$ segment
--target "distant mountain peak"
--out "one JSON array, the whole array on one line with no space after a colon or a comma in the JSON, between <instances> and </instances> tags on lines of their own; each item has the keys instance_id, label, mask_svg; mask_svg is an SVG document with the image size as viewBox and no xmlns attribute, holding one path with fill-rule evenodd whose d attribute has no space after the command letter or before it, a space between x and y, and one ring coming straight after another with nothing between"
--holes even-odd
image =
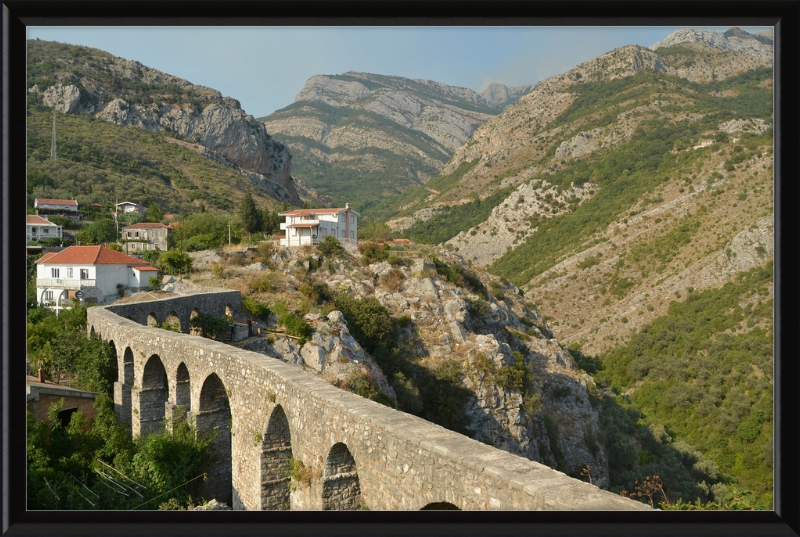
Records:
<instances>
[{"instance_id":1,"label":"distant mountain peak","mask_svg":"<svg viewBox=\"0 0 800 537\"><path fill-rule=\"evenodd\" d=\"M771 36L762 32L751 34L737 27L734 27L723 33L707 30L703 30L688 28L679 29L669 35L665 39L651 45L648 49L653 50L670 47L684 43L704 43L722 50L754 55L762 59L771 59L773 55L773 42Z\"/></svg>"}]
</instances>

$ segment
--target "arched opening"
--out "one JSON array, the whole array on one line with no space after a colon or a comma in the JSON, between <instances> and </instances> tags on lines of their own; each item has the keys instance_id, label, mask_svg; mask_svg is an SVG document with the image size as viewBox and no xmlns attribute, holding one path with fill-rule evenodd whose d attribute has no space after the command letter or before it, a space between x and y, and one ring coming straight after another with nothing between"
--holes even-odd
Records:
<instances>
[{"instance_id":1,"label":"arched opening","mask_svg":"<svg viewBox=\"0 0 800 537\"><path fill-rule=\"evenodd\" d=\"M170 324L176 331L182 331L180 319L178 315L175 311L171 311L167 317L166 322Z\"/></svg>"},{"instance_id":2,"label":"arched opening","mask_svg":"<svg viewBox=\"0 0 800 537\"><path fill-rule=\"evenodd\" d=\"M214 448L217 457L216 464L209 470L206 491L207 500L213 498L231 505L232 491L231 442L231 414L229 401L223 381L213 372L205 379L201 390L199 408L195 418L198 434L203 434L215 430Z\"/></svg>"},{"instance_id":3,"label":"arched opening","mask_svg":"<svg viewBox=\"0 0 800 537\"><path fill-rule=\"evenodd\" d=\"M176 378L175 403L178 406L183 407L183 414L187 413L191 411L191 389L189 373L186 364L182 363L178 366Z\"/></svg>"},{"instance_id":4,"label":"arched opening","mask_svg":"<svg viewBox=\"0 0 800 537\"><path fill-rule=\"evenodd\" d=\"M157 317L155 313L152 312L148 315L147 320L147 326L153 327L158 325L159 323Z\"/></svg>"},{"instance_id":5,"label":"arched opening","mask_svg":"<svg viewBox=\"0 0 800 537\"><path fill-rule=\"evenodd\" d=\"M433 502L424 506L419 510L462 510L451 503L447 502Z\"/></svg>"},{"instance_id":6,"label":"arched opening","mask_svg":"<svg viewBox=\"0 0 800 537\"><path fill-rule=\"evenodd\" d=\"M330 450L327 457L323 476L322 505L323 510L355 510L359 508L361 492L355 461L347 446L343 443L337 443Z\"/></svg>"},{"instance_id":7,"label":"arched opening","mask_svg":"<svg viewBox=\"0 0 800 537\"><path fill-rule=\"evenodd\" d=\"M189 331L190 335L198 336L202 336L202 330L198 327L193 327L191 324L192 319L198 317L200 313L198 308L194 308L190 314L190 318Z\"/></svg>"},{"instance_id":8,"label":"arched opening","mask_svg":"<svg viewBox=\"0 0 800 537\"><path fill-rule=\"evenodd\" d=\"M118 376L118 380L114 385L114 400L115 408L119 422L128 424L128 432L131 433L132 411L131 389L134 381L134 362L133 353L130 347L126 347L122 359L122 367L117 366Z\"/></svg>"},{"instance_id":9,"label":"arched opening","mask_svg":"<svg viewBox=\"0 0 800 537\"><path fill-rule=\"evenodd\" d=\"M116 347L112 339L107 342L109 346L111 351L111 357L114 374L114 378L119 379L119 358Z\"/></svg>"},{"instance_id":10,"label":"arched opening","mask_svg":"<svg viewBox=\"0 0 800 537\"><path fill-rule=\"evenodd\" d=\"M282 407L278 405L272 412L262 444L261 463L261 510L290 510L290 493L289 460L292 456L291 445L291 437L288 420Z\"/></svg>"},{"instance_id":11,"label":"arched opening","mask_svg":"<svg viewBox=\"0 0 800 537\"><path fill-rule=\"evenodd\" d=\"M229 317L232 317L233 315L232 305L231 304L227 304L225 308L225 315Z\"/></svg>"},{"instance_id":12,"label":"arched opening","mask_svg":"<svg viewBox=\"0 0 800 537\"><path fill-rule=\"evenodd\" d=\"M142 376L142 385L138 391L139 396L138 413L138 434L145 434L163 431L163 422L165 415L165 405L168 400L168 391L166 371L161 360L158 355L152 355L145 364ZM136 412L134 412L134 434L136 431Z\"/></svg>"}]
</instances>

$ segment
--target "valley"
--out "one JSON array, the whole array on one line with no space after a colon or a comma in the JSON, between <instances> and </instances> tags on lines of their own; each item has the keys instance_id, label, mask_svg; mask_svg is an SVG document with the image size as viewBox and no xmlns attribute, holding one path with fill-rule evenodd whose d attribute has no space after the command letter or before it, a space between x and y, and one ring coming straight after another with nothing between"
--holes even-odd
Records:
<instances>
[{"instance_id":1,"label":"valley","mask_svg":"<svg viewBox=\"0 0 800 537\"><path fill-rule=\"evenodd\" d=\"M617 493L629 494L647 476L661 476L665 509L772 509L774 172L772 36L732 29L725 33L683 29L648 47L628 44L545 80L514 88L492 83L482 92L429 80L356 72L311 76L290 105L256 119L229 96L95 49L31 40L28 111L28 206L41 197L75 198L83 205L128 199L175 214L192 268L185 281L162 284L157 292L178 295L218 288L240 290L254 321L293 337L261 337L242 347L299 367L339 387L584 480ZM358 240L330 246L282 247L276 239L280 211L302 206L310 210L349 205L359 212ZM48 159L54 108L59 133L58 160ZM162 275L176 272L160 253L152 261Z\"/></svg>"}]
</instances>

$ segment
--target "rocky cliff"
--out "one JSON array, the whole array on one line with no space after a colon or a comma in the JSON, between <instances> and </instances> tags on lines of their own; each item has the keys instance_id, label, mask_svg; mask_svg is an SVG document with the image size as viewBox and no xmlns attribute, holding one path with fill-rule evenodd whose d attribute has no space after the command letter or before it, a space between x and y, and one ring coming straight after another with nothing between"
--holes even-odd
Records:
<instances>
[{"instance_id":1,"label":"rocky cliff","mask_svg":"<svg viewBox=\"0 0 800 537\"><path fill-rule=\"evenodd\" d=\"M464 402L455 412L463 419L466 432L476 439L577 476L589 464L595 485L608 485L607 455L599 441L599 396L591 377L579 369L570 353L556 340L540 312L514 286L480 271L472 272L462 257L439 248L411 245L392 252L403 260L365 264L356 250L338 259L326 259L309 249L276 248L264 263L240 261L226 265L225 256L210 252L192 252L198 271L192 281L203 284L247 287L252 280L269 281L269 291L251 292L250 296L266 303L281 301L303 311L314 329L313 337L304 342L270 333L268 338L251 338L244 346L315 373L341 388L355 390L359 376L388 396L383 402L410 412L419 412L420 390L441 390L431 379L444 378L451 384L449 396ZM353 329L339 311L324 303L310 303L301 291L315 285L327 288L331 296L341 293L355 299L376 299L395 320L400 357L418 372L410 377L387 377L375 360L352 335ZM444 266L469 271L483 290L456 285L441 274ZM212 269L215 263L224 265L220 281Z\"/></svg>"},{"instance_id":2,"label":"rocky cliff","mask_svg":"<svg viewBox=\"0 0 800 537\"><path fill-rule=\"evenodd\" d=\"M531 88L527 86L511 88L495 83L481 94L470 89L451 86L435 81L352 72L339 75L319 75L311 77L297 96L294 104L261 119L272 133L291 147L295 158L295 175L322 193L348 202L374 202L388 194L397 193L410 186L423 184L438 172L456 149L468 140L475 129Z\"/></svg>"},{"instance_id":3,"label":"rocky cliff","mask_svg":"<svg viewBox=\"0 0 800 537\"><path fill-rule=\"evenodd\" d=\"M296 204L300 203L291 175L291 155L284 145L272 139L263 125L241 109L239 102L213 89L193 84L183 79L149 68L136 61L128 61L94 49L39 41L29 41L29 64L35 76L29 76L29 94L40 94L42 103L63 113L88 114L105 121L152 131L166 131L202 145L210 151L210 155L241 169L243 173L251 172L274 184L269 190L280 200Z\"/></svg>"}]
</instances>

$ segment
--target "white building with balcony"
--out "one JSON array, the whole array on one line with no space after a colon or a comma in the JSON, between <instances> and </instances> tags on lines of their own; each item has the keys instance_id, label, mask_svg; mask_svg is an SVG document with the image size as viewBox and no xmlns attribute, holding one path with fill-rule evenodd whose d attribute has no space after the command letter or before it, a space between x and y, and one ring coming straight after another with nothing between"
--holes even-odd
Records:
<instances>
[{"instance_id":1,"label":"white building with balcony","mask_svg":"<svg viewBox=\"0 0 800 537\"><path fill-rule=\"evenodd\" d=\"M133 292L149 288L149 277L157 277L157 270L142 260L102 246L73 246L58 252L46 254L36 261L37 269L37 300L39 304L58 311L69 307L70 299L75 297L75 292L80 290L82 294L82 302L92 304L101 304L109 302L119 297L120 290Z\"/></svg>"},{"instance_id":2,"label":"white building with balcony","mask_svg":"<svg viewBox=\"0 0 800 537\"><path fill-rule=\"evenodd\" d=\"M357 229L359 213L351 209L348 203L344 208L300 209L279 213L286 218L285 222L280 224L280 229L285 231L285 235L280 241L280 246L291 246L314 245L324 240L326 236L334 236L342 242L357 244L358 234Z\"/></svg>"},{"instance_id":3,"label":"white building with balcony","mask_svg":"<svg viewBox=\"0 0 800 537\"><path fill-rule=\"evenodd\" d=\"M51 238L63 239L63 231L62 226L57 225L42 217L37 215L26 215L26 240L29 242L35 240Z\"/></svg>"}]
</instances>

